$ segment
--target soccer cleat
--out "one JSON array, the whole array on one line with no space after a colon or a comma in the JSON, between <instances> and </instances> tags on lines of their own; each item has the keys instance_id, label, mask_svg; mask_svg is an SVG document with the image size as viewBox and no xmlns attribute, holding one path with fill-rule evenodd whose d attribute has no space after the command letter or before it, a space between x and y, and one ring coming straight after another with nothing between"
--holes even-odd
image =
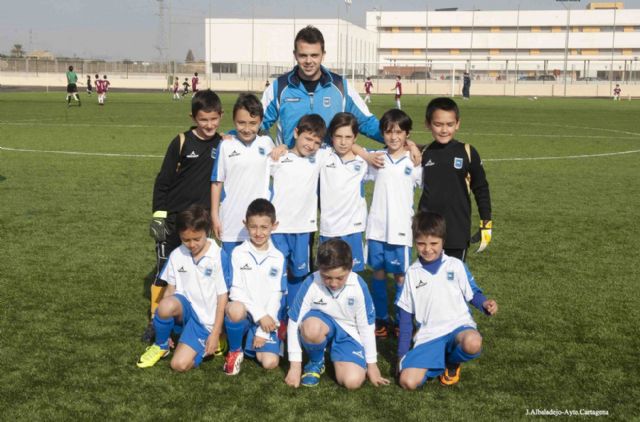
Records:
<instances>
[{"instance_id":1,"label":"soccer cleat","mask_svg":"<svg viewBox=\"0 0 640 422\"><path fill-rule=\"evenodd\" d=\"M313 387L319 384L321 376L325 371L324 361L320 361L316 362L310 361L305 365L301 380L301 385L308 387Z\"/></svg>"},{"instance_id":2,"label":"soccer cleat","mask_svg":"<svg viewBox=\"0 0 640 422\"><path fill-rule=\"evenodd\" d=\"M388 336L388 322L384 320L378 319L376 319L375 324L375 336L379 338L387 338Z\"/></svg>"},{"instance_id":3,"label":"soccer cleat","mask_svg":"<svg viewBox=\"0 0 640 422\"><path fill-rule=\"evenodd\" d=\"M141 337L141 341L145 343L151 344L154 342L155 338L155 329L152 322L150 322L145 329Z\"/></svg>"},{"instance_id":4,"label":"soccer cleat","mask_svg":"<svg viewBox=\"0 0 640 422\"><path fill-rule=\"evenodd\" d=\"M277 335L279 339L283 342L286 341L287 334L288 320L281 320L280 319L279 324L277 331Z\"/></svg>"},{"instance_id":5,"label":"soccer cleat","mask_svg":"<svg viewBox=\"0 0 640 422\"><path fill-rule=\"evenodd\" d=\"M237 351L230 351L225 358L225 362L223 366L223 370L226 375L236 375L240 372L241 366L242 361L243 363L244 357L244 352L241 350Z\"/></svg>"},{"instance_id":6,"label":"soccer cleat","mask_svg":"<svg viewBox=\"0 0 640 422\"><path fill-rule=\"evenodd\" d=\"M458 364L457 366L451 368L447 367L442 375L439 375L439 379L441 384L445 386L449 386L457 384L460 380L460 371L461 365Z\"/></svg>"},{"instance_id":7,"label":"soccer cleat","mask_svg":"<svg viewBox=\"0 0 640 422\"><path fill-rule=\"evenodd\" d=\"M222 356L228 351L229 347L226 337L227 336L222 334L219 338L218 345L218 346L215 352L214 351L214 356Z\"/></svg>"},{"instance_id":8,"label":"soccer cleat","mask_svg":"<svg viewBox=\"0 0 640 422\"><path fill-rule=\"evenodd\" d=\"M139 359L136 365L140 368L147 368L152 366L156 364L160 360L165 357L169 354L169 350L161 349L163 348L155 344L148 347Z\"/></svg>"}]
</instances>

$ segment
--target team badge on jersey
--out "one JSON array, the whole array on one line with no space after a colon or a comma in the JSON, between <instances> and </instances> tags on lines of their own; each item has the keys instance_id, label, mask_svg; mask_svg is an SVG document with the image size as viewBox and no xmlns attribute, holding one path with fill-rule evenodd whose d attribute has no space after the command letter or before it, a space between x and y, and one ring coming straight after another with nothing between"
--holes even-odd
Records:
<instances>
[{"instance_id":1,"label":"team badge on jersey","mask_svg":"<svg viewBox=\"0 0 640 422\"><path fill-rule=\"evenodd\" d=\"M348 305L349 306L353 306L355 303L355 298L353 297L348 297L347 301Z\"/></svg>"},{"instance_id":2,"label":"team badge on jersey","mask_svg":"<svg viewBox=\"0 0 640 422\"><path fill-rule=\"evenodd\" d=\"M412 172L412 168L410 167L406 167L404 171L405 175L410 176Z\"/></svg>"},{"instance_id":3,"label":"team badge on jersey","mask_svg":"<svg viewBox=\"0 0 640 422\"><path fill-rule=\"evenodd\" d=\"M312 156L308 157L310 163L313 163L311 164L315 163L316 159L315 156Z\"/></svg>"},{"instance_id":4,"label":"team badge on jersey","mask_svg":"<svg viewBox=\"0 0 640 422\"><path fill-rule=\"evenodd\" d=\"M331 107L331 97L323 97L323 105L326 109L327 108Z\"/></svg>"},{"instance_id":5,"label":"team badge on jersey","mask_svg":"<svg viewBox=\"0 0 640 422\"><path fill-rule=\"evenodd\" d=\"M455 157L454 158L454 168L457 169L462 169L463 165L463 158Z\"/></svg>"},{"instance_id":6,"label":"team badge on jersey","mask_svg":"<svg viewBox=\"0 0 640 422\"><path fill-rule=\"evenodd\" d=\"M452 271L448 271L447 274L447 280L449 281L453 281L454 279L454 272Z\"/></svg>"},{"instance_id":7,"label":"team badge on jersey","mask_svg":"<svg viewBox=\"0 0 640 422\"><path fill-rule=\"evenodd\" d=\"M211 154L211 158L215 160L217 156L217 149L213 148L212 147Z\"/></svg>"},{"instance_id":8,"label":"team badge on jersey","mask_svg":"<svg viewBox=\"0 0 640 422\"><path fill-rule=\"evenodd\" d=\"M277 275L278 269L276 267L272 267L269 271L269 277L275 277Z\"/></svg>"},{"instance_id":9,"label":"team badge on jersey","mask_svg":"<svg viewBox=\"0 0 640 422\"><path fill-rule=\"evenodd\" d=\"M212 268L208 267L209 268L206 268L204 273L207 277L211 276L213 272Z\"/></svg>"},{"instance_id":10,"label":"team badge on jersey","mask_svg":"<svg viewBox=\"0 0 640 422\"><path fill-rule=\"evenodd\" d=\"M263 147L259 147L258 150L259 154L263 156L265 155L265 149Z\"/></svg>"},{"instance_id":11,"label":"team badge on jersey","mask_svg":"<svg viewBox=\"0 0 640 422\"><path fill-rule=\"evenodd\" d=\"M361 169L361 165L359 164L355 164L354 166L354 170L357 172L359 172Z\"/></svg>"}]
</instances>

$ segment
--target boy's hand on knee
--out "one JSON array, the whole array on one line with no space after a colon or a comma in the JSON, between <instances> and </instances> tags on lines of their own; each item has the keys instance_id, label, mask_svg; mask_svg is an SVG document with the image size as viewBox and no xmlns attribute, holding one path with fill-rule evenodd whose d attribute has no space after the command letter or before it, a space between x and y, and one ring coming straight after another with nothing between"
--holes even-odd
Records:
<instances>
[{"instance_id":1,"label":"boy's hand on knee","mask_svg":"<svg viewBox=\"0 0 640 422\"><path fill-rule=\"evenodd\" d=\"M262 348L266 343L266 339L262 337L256 336L254 336L252 347L255 349Z\"/></svg>"},{"instance_id":2,"label":"boy's hand on knee","mask_svg":"<svg viewBox=\"0 0 640 422\"><path fill-rule=\"evenodd\" d=\"M367 365L367 376L372 385L377 386L385 385L389 385L390 381L387 379L382 377L379 369L376 363L372 363Z\"/></svg>"},{"instance_id":3,"label":"boy's hand on knee","mask_svg":"<svg viewBox=\"0 0 640 422\"><path fill-rule=\"evenodd\" d=\"M274 331L276 328L276 323L271 316L267 315L263 316L258 322L262 330L266 332L267 333Z\"/></svg>"},{"instance_id":4,"label":"boy's hand on knee","mask_svg":"<svg viewBox=\"0 0 640 422\"><path fill-rule=\"evenodd\" d=\"M496 314L498 310L498 306L496 301L492 299L485 301L482 306L486 311L489 315L494 315Z\"/></svg>"},{"instance_id":5,"label":"boy's hand on knee","mask_svg":"<svg viewBox=\"0 0 640 422\"><path fill-rule=\"evenodd\" d=\"M213 355L214 353L217 349L219 340L219 336L218 336L213 333L211 333L208 337L205 344L205 356Z\"/></svg>"},{"instance_id":6,"label":"boy's hand on knee","mask_svg":"<svg viewBox=\"0 0 640 422\"><path fill-rule=\"evenodd\" d=\"M302 367L301 362L290 362L290 367L288 372L285 378L285 383L290 386L296 388L300 386L302 371Z\"/></svg>"}]
</instances>

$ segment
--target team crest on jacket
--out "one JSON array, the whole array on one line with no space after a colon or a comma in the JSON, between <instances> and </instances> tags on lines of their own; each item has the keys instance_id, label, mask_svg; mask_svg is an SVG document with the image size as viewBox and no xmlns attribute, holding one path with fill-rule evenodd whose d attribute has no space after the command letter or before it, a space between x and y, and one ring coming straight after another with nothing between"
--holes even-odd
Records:
<instances>
[{"instance_id":1,"label":"team crest on jacket","mask_svg":"<svg viewBox=\"0 0 640 422\"><path fill-rule=\"evenodd\" d=\"M331 107L331 97L325 96L327 97L323 97L323 105L326 109L327 108Z\"/></svg>"},{"instance_id":2,"label":"team crest on jacket","mask_svg":"<svg viewBox=\"0 0 640 422\"><path fill-rule=\"evenodd\" d=\"M204 273L205 275L205 276L209 277L211 276L213 271L212 268L208 267L210 268L206 268Z\"/></svg>"},{"instance_id":3,"label":"team crest on jacket","mask_svg":"<svg viewBox=\"0 0 640 422\"><path fill-rule=\"evenodd\" d=\"M457 169L462 169L463 165L463 158L458 157L454 157L454 168Z\"/></svg>"},{"instance_id":4,"label":"team crest on jacket","mask_svg":"<svg viewBox=\"0 0 640 422\"><path fill-rule=\"evenodd\" d=\"M361 165L359 164L355 164L354 166L354 170L357 172L359 172L361 169Z\"/></svg>"},{"instance_id":5,"label":"team crest on jacket","mask_svg":"<svg viewBox=\"0 0 640 422\"><path fill-rule=\"evenodd\" d=\"M217 155L217 150L216 148L212 148L211 153L211 158L215 160Z\"/></svg>"},{"instance_id":6,"label":"team crest on jacket","mask_svg":"<svg viewBox=\"0 0 640 422\"><path fill-rule=\"evenodd\" d=\"M264 147L259 147L258 150L259 154L263 156L265 155L265 151Z\"/></svg>"},{"instance_id":7,"label":"team crest on jacket","mask_svg":"<svg viewBox=\"0 0 640 422\"><path fill-rule=\"evenodd\" d=\"M452 271L448 271L447 274L447 280L449 281L453 281L454 279L454 272Z\"/></svg>"},{"instance_id":8,"label":"team crest on jacket","mask_svg":"<svg viewBox=\"0 0 640 422\"><path fill-rule=\"evenodd\" d=\"M269 277L275 277L277 275L278 269L276 267L272 267L269 272Z\"/></svg>"},{"instance_id":9,"label":"team crest on jacket","mask_svg":"<svg viewBox=\"0 0 640 422\"><path fill-rule=\"evenodd\" d=\"M405 167L404 173L408 176L411 175L412 171L412 168L410 167Z\"/></svg>"},{"instance_id":10,"label":"team crest on jacket","mask_svg":"<svg viewBox=\"0 0 640 422\"><path fill-rule=\"evenodd\" d=\"M355 297L348 297L347 304L348 302L348 306L353 306L355 303Z\"/></svg>"}]
</instances>

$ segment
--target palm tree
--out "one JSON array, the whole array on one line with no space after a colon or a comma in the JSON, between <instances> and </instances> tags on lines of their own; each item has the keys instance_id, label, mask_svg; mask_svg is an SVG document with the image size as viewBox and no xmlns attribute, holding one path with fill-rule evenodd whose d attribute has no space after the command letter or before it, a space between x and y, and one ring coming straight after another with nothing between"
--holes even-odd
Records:
<instances>
[{"instance_id":1,"label":"palm tree","mask_svg":"<svg viewBox=\"0 0 640 422\"><path fill-rule=\"evenodd\" d=\"M11 56L20 58L24 57L25 52L24 51L21 44L14 44L13 48L11 51Z\"/></svg>"}]
</instances>

